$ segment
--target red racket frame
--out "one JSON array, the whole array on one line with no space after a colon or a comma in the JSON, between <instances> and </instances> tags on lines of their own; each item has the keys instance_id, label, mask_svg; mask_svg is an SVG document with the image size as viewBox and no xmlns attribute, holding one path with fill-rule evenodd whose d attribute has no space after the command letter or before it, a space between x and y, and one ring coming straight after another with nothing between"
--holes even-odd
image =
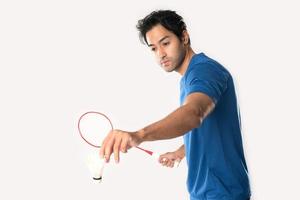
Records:
<instances>
[{"instance_id":1,"label":"red racket frame","mask_svg":"<svg viewBox=\"0 0 300 200\"><path fill-rule=\"evenodd\" d=\"M89 114L97 114L102 116L106 118L110 124L111 128L111 130L113 130L113 126L111 120L104 114L100 112L93 111L89 111L81 115L78 121L77 127L80 135L83 140L88 144L96 148L100 148L101 147L100 145L96 145L92 143L86 139L84 137L81 131L80 126L81 121L83 117ZM145 152L150 155L153 155L153 152L142 148L137 146L136 147L136 148L141 150Z\"/></svg>"}]
</instances>

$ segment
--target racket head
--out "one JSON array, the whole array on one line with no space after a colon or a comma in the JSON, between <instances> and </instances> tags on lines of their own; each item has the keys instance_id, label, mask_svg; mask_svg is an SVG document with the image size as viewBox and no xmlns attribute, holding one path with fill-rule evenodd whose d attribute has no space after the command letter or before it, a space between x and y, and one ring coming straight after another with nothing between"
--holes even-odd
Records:
<instances>
[{"instance_id":1,"label":"racket head","mask_svg":"<svg viewBox=\"0 0 300 200\"><path fill-rule=\"evenodd\" d=\"M113 130L113 126L109 118L104 114L100 112L93 111L89 111L81 115L78 121L78 130L81 137L85 142L92 146L96 148L100 148L102 143L102 142L107 134L112 130Z\"/></svg>"}]
</instances>

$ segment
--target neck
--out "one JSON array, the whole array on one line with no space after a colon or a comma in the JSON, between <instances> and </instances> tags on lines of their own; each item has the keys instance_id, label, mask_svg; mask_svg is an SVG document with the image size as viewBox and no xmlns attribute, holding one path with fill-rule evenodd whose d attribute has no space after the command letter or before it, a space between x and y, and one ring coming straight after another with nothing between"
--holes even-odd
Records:
<instances>
[{"instance_id":1,"label":"neck","mask_svg":"<svg viewBox=\"0 0 300 200\"><path fill-rule=\"evenodd\" d=\"M184 59L180 67L176 70L179 74L183 76L187 69L192 57L194 57L192 56L196 54L195 53L190 46L189 48L188 46L188 48L185 55Z\"/></svg>"}]
</instances>

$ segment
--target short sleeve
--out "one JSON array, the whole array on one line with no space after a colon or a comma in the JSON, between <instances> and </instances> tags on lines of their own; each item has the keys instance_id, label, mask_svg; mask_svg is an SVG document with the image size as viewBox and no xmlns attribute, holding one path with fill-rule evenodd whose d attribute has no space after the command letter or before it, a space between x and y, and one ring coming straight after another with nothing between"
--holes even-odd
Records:
<instances>
[{"instance_id":1,"label":"short sleeve","mask_svg":"<svg viewBox=\"0 0 300 200\"><path fill-rule=\"evenodd\" d=\"M200 92L208 95L216 104L222 95L226 90L227 88L228 80L230 76L229 72L228 72L220 66L215 66L212 64L204 64L202 63L201 65L197 65L192 68L189 72L186 77L185 86L186 95L188 95L195 92Z\"/></svg>"}]
</instances>

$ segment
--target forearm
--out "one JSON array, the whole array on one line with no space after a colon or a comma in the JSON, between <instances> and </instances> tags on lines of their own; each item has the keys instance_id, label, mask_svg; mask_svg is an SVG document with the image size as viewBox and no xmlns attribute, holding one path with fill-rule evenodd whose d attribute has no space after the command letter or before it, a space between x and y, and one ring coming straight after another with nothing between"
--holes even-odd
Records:
<instances>
[{"instance_id":1,"label":"forearm","mask_svg":"<svg viewBox=\"0 0 300 200\"><path fill-rule=\"evenodd\" d=\"M186 105L182 106L173 112L163 119L152 124L144 128L137 132L137 136L141 139L141 142L146 141L151 141L158 140L169 139L181 136L190 130L197 127L201 124L203 118L203 114L200 109L192 105Z\"/></svg>"}]
</instances>

